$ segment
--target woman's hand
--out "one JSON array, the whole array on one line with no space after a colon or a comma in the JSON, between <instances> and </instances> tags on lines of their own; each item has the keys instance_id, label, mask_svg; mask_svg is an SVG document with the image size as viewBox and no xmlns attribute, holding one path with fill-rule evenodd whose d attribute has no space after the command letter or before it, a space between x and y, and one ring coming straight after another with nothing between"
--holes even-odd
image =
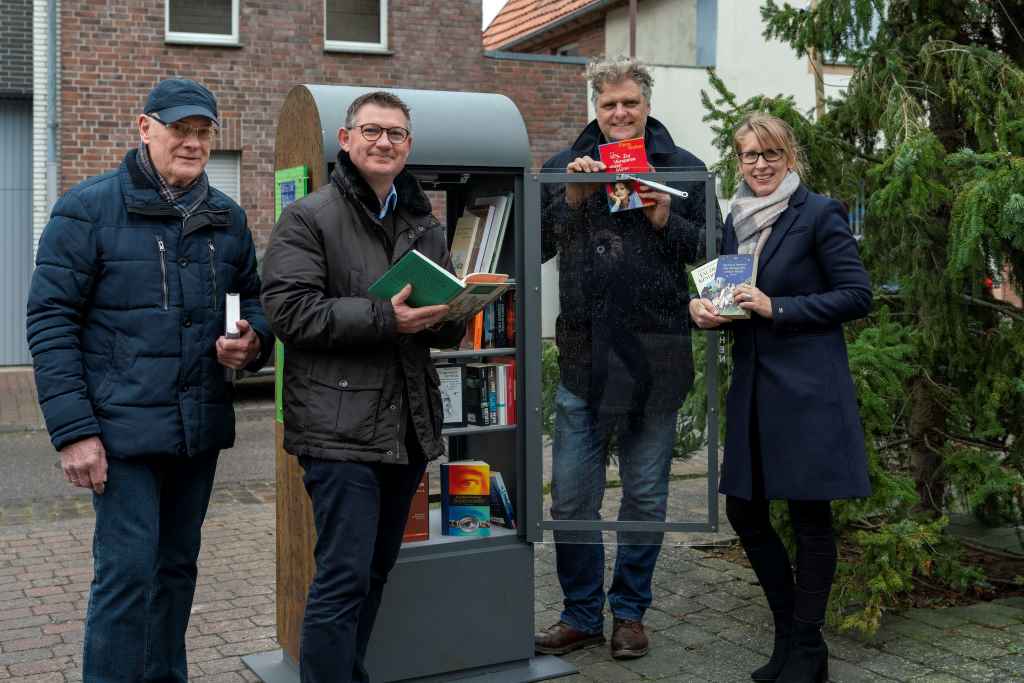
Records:
<instances>
[{"instance_id":1,"label":"woman's hand","mask_svg":"<svg viewBox=\"0 0 1024 683\"><path fill-rule=\"evenodd\" d=\"M734 294L734 300L740 308L753 312L764 318L768 319L772 318L772 306L771 299L760 290L753 286L745 284L738 286Z\"/></svg>"},{"instance_id":2,"label":"woman's hand","mask_svg":"<svg viewBox=\"0 0 1024 683\"><path fill-rule=\"evenodd\" d=\"M690 299L689 306L690 315L699 328L704 329L714 329L724 324L729 322L729 319L718 315L718 309L706 299L700 298Z\"/></svg>"}]
</instances>

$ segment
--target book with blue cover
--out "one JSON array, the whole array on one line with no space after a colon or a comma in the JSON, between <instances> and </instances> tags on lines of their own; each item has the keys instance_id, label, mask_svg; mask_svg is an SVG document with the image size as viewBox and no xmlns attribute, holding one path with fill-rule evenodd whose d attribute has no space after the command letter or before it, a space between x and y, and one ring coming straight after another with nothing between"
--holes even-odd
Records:
<instances>
[{"instance_id":1,"label":"book with blue cover","mask_svg":"<svg viewBox=\"0 0 1024 683\"><path fill-rule=\"evenodd\" d=\"M720 315L726 318L741 319L750 318L750 313L734 302L735 289L742 284L755 285L756 279L757 260L753 254L730 254L721 256L691 271L691 275L701 298L708 299L718 310Z\"/></svg>"},{"instance_id":2,"label":"book with blue cover","mask_svg":"<svg viewBox=\"0 0 1024 683\"><path fill-rule=\"evenodd\" d=\"M500 472L492 471L490 475L490 520L492 524L498 524L510 529L517 529L514 511L508 490Z\"/></svg>"},{"instance_id":3,"label":"book with blue cover","mask_svg":"<svg viewBox=\"0 0 1024 683\"><path fill-rule=\"evenodd\" d=\"M442 535L451 536L490 536L490 468L487 462L474 460L443 463L440 466Z\"/></svg>"}]
</instances>

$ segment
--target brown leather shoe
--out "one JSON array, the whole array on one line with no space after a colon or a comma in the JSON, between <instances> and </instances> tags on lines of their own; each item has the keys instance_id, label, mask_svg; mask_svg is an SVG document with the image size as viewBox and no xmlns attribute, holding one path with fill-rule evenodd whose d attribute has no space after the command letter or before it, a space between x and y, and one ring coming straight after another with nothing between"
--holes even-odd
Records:
<instances>
[{"instance_id":1,"label":"brown leather shoe","mask_svg":"<svg viewBox=\"0 0 1024 683\"><path fill-rule=\"evenodd\" d=\"M602 633L592 634L583 633L573 628L564 622L560 621L539 632L535 633L535 651L540 654L561 655L589 646L604 643L605 639Z\"/></svg>"},{"instance_id":2,"label":"brown leather shoe","mask_svg":"<svg viewBox=\"0 0 1024 683\"><path fill-rule=\"evenodd\" d=\"M649 641L641 621L615 618L611 646L611 656L616 659L629 659L642 657L649 652Z\"/></svg>"}]
</instances>

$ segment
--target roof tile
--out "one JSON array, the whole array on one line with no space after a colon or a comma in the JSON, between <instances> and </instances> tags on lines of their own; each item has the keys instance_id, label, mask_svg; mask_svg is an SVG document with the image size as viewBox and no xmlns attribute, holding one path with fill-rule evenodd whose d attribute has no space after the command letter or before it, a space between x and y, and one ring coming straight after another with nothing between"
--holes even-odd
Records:
<instances>
[{"instance_id":1,"label":"roof tile","mask_svg":"<svg viewBox=\"0 0 1024 683\"><path fill-rule=\"evenodd\" d=\"M485 50L496 50L538 30L551 23L597 2L599 0L509 0L495 17L483 33L483 45Z\"/></svg>"}]
</instances>

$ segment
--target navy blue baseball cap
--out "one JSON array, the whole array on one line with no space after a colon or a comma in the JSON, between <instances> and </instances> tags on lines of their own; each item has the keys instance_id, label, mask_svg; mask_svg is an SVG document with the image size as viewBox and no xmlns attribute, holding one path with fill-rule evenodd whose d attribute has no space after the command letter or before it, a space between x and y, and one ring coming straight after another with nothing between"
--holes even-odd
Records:
<instances>
[{"instance_id":1,"label":"navy blue baseball cap","mask_svg":"<svg viewBox=\"0 0 1024 683\"><path fill-rule=\"evenodd\" d=\"M145 105L144 113L153 117L164 123L171 123L192 116L206 117L219 125L217 103L213 94L204 86L194 81L186 79L167 79L158 83L150 92Z\"/></svg>"}]
</instances>

